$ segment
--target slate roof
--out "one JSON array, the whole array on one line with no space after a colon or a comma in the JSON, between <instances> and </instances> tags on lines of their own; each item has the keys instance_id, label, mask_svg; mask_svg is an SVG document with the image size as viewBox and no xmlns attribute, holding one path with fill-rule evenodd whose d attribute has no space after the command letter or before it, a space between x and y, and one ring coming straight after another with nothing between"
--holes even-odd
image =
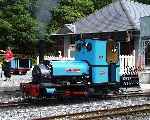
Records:
<instances>
[{"instance_id":1,"label":"slate roof","mask_svg":"<svg viewBox=\"0 0 150 120\"><path fill-rule=\"evenodd\" d=\"M84 33L93 33L104 32L121 31L125 31L131 29L135 29L139 30L140 28L140 18L146 16L150 16L150 5L148 5L136 2L129 0L118 0L108 5L92 14L89 15L89 16L78 21L69 25L67 24L58 31L57 34L64 34L73 33L77 34Z\"/></svg>"}]
</instances>

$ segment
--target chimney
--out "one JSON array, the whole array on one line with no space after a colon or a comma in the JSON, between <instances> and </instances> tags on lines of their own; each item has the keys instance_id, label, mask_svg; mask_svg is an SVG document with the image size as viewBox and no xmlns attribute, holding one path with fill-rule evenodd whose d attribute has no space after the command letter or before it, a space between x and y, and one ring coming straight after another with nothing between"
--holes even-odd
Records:
<instances>
[{"instance_id":1,"label":"chimney","mask_svg":"<svg viewBox=\"0 0 150 120\"><path fill-rule=\"evenodd\" d=\"M38 48L39 59L39 63L42 63L44 60L45 46L45 41L41 39L41 40L38 41L38 46L37 50Z\"/></svg>"}]
</instances>

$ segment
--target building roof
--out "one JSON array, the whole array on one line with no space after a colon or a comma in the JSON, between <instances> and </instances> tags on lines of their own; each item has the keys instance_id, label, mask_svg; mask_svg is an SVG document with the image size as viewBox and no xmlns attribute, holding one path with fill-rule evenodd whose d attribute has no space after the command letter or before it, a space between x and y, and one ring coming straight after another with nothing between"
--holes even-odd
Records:
<instances>
[{"instance_id":1,"label":"building roof","mask_svg":"<svg viewBox=\"0 0 150 120\"><path fill-rule=\"evenodd\" d=\"M121 31L125 31L131 29L135 29L139 30L140 28L140 18L146 16L150 16L150 5L148 5L136 2L129 0L118 0L108 5L92 14L89 15L89 16L82 19L71 24L67 24L58 31L57 34L66 34L71 33L71 32L75 34L86 33L95 33L104 32Z\"/></svg>"}]
</instances>

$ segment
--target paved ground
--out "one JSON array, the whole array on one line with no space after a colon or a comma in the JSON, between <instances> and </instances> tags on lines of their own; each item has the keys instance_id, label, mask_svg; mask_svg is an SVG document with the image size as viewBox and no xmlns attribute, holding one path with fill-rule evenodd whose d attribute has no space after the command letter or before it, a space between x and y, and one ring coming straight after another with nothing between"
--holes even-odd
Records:
<instances>
[{"instance_id":1,"label":"paved ground","mask_svg":"<svg viewBox=\"0 0 150 120\"><path fill-rule=\"evenodd\" d=\"M3 71L2 74L0 70L0 91L8 91L19 90L20 88L19 89L20 83L23 83L31 81L32 77L31 79L32 75L31 77L31 71L30 71L25 75L12 75L10 79L10 80L5 81L6 78L5 77L3 74Z\"/></svg>"}]
</instances>

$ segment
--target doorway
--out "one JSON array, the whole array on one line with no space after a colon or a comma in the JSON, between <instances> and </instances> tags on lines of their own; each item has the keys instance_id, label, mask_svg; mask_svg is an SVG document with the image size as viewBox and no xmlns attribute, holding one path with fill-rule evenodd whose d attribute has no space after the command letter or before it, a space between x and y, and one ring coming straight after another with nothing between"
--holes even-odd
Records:
<instances>
[{"instance_id":1,"label":"doorway","mask_svg":"<svg viewBox=\"0 0 150 120\"><path fill-rule=\"evenodd\" d=\"M144 59L145 63L145 66L150 66L150 40L145 40L144 43L144 51L145 59L144 57L145 61Z\"/></svg>"}]
</instances>

